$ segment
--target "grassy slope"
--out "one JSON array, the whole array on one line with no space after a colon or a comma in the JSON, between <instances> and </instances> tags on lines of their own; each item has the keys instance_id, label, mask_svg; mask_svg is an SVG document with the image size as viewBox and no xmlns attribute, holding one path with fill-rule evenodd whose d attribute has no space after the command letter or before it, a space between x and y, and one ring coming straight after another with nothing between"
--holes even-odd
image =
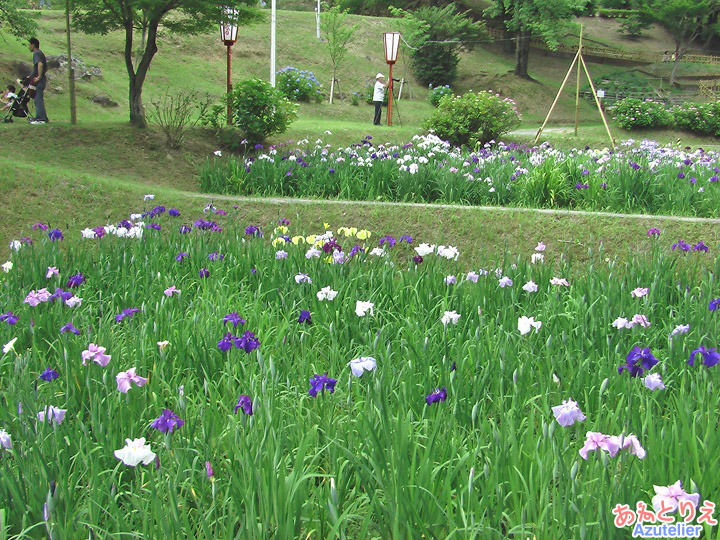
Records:
<instances>
[{"instance_id":1,"label":"grassy slope","mask_svg":"<svg viewBox=\"0 0 720 540\"><path fill-rule=\"evenodd\" d=\"M68 104L62 72L56 73L47 99L53 123L40 129L19 123L4 127L0 143L0 169L6 172L0 190L0 239L3 243L22 235L33 222L41 219L59 226L85 227L116 220L141 207L142 194L154 191L160 203L189 210L203 204L187 192L197 191L193 176L198 166L216 147L211 134L198 130L181 151L167 152L159 133L138 132L126 126L126 83L119 32L102 37L76 33L74 39L76 53L89 65L101 65L104 78L78 84L80 126L71 129L63 119ZM474 260L481 249L493 251L506 242L513 249L529 250L541 239L562 243L579 257L602 241L610 254L625 253L625 242L641 247L645 245L644 231L655 224L638 220L536 215L468 210L415 210L321 204L306 205L251 202L241 204L248 220L263 223L281 214L313 225L322 221L362 225L384 233L409 232L427 241L458 243ZM519 81L508 73L513 61L497 45L462 54L458 90L491 88L516 97L526 125L533 133L548 108L569 61L534 53L530 65L537 82ZM393 129L369 125L371 110L368 106L352 107L349 103L302 105L299 120L284 138L322 138L333 145L346 144L370 133L376 142L405 141L420 129L421 120L432 110L425 100L428 91L411 85L415 100L401 102ZM224 85L224 50L215 34L192 37L163 36L146 85L145 99L182 88L193 88L219 97ZM278 19L278 67L290 64L314 70L321 80L329 78L323 45L314 38L314 14L280 11ZM339 74L343 91L359 89L377 71L383 69L380 33L395 27L390 19L357 18L353 21L362 23L347 66ZM234 75L267 77L268 24L241 30L241 39L234 48ZM61 12L43 12L40 18L42 44L47 54L62 54L64 37ZM667 236L714 241L719 235L705 225L667 223ZM0 69L7 69L13 59L29 59L24 44L10 39ZM572 119L574 104L570 92L560 103L554 119L567 122ZM119 109L103 109L86 99L101 92L122 103ZM602 143L603 129L590 125L582 131L580 141ZM597 124L592 108L583 103L582 117L590 124ZM577 144L573 137L549 135L563 144ZM410 76L403 57L395 73ZM616 68L593 64L593 74ZM676 134L664 134L665 140L674 140ZM702 144L694 138L688 144Z\"/></svg>"}]
</instances>

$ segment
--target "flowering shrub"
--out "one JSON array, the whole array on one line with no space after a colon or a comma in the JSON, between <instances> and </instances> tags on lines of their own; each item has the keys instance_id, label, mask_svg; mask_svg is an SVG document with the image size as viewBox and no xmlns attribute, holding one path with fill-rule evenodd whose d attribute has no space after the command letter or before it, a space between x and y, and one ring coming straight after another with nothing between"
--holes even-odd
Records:
<instances>
[{"instance_id":1,"label":"flowering shrub","mask_svg":"<svg viewBox=\"0 0 720 540\"><path fill-rule=\"evenodd\" d=\"M720 136L720 105L716 102L712 103L684 103L683 105L675 106L672 110L672 114L676 125L678 129L702 135L709 135Z\"/></svg>"},{"instance_id":2,"label":"flowering shrub","mask_svg":"<svg viewBox=\"0 0 720 540\"><path fill-rule=\"evenodd\" d=\"M429 101L433 106L438 107L440 101L444 96L448 95L452 95L453 93L449 85L439 86L434 87L431 83L429 86L430 92Z\"/></svg>"},{"instance_id":3,"label":"flowering shrub","mask_svg":"<svg viewBox=\"0 0 720 540\"><path fill-rule=\"evenodd\" d=\"M432 244L406 230L371 231L348 223L308 226L301 223L246 221L250 207L173 214L140 204L138 213L116 224L89 223L85 230L63 228L62 251L42 230L32 232L33 247L15 244L0 290L0 373L3 382L0 415L0 491L5 537L79 538L78 526L104 538L306 538L300 530L354 530L362 522L373 531L352 538L505 538L505 531L530 527L537 538L572 539L583 528L589 538L610 538L604 532L616 530L612 511L598 512L598 499L635 504L617 491L644 499L656 510L681 498L697 504L719 499L717 451L717 350L716 245L701 246L702 238L685 238L698 250L671 250L672 239L639 231L645 244L620 265L591 250L586 264L565 256L561 242L543 241L543 231L527 229L535 248L493 257L457 246ZM62 287L70 277L81 275L72 291L85 302L68 304ZM70 320L83 332L60 332ZM206 266L212 270L204 281L196 276ZM437 241L450 231L433 231Z\"/></svg>"},{"instance_id":4,"label":"flowering shrub","mask_svg":"<svg viewBox=\"0 0 720 540\"><path fill-rule=\"evenodd\" d=\"M673 114L668 110L664 104L649 100L643 100L636 98L626 98L617 102L613 108L613 119L624 129L662 128L671 125L673 121Z\"/></svg>"},{"instance_id":5,"label":"flowering shrub","mask_svg":"<svg viewBox=\"0 0 720 540\"><path fill-rule=\"evenodd\" d=\"M501 98L499 94L486 91L474 92L470 91L463 95L441 101L437 109L424 124L425 128L430 130L442 139L455 146L467 145L473 147L479 143L484 143L494 139L518 126L520 122L520 117L514 101L509 98Z\"/></svg>"},{"instance_id":6,"label":"flowering shrub","mask_svg":"<svg viewBox=\"0 0 720 540\"><path fill-rule=\"evenodd\" d=\"M262 141L267 137L274 134L283 133L297 117L296 108L282 93L267 82L259 79L251 79L233 86L230 96L233 118L233 125L241 131L233 137L237 139L244 138L248 144L254 144Z\"/></svg>"},{"instance_id":7,"label":"flowering shrub","mask_svg":"<svg viewBox=\"0 0 720 540\"><path fill-rule=\"evenodd\" d=\"M293 101L304 102L320 102L322 98L321 85L312 72L288 66L280 70L276 73L276 86L284 96Z\"/></svg>"}]
</instances>

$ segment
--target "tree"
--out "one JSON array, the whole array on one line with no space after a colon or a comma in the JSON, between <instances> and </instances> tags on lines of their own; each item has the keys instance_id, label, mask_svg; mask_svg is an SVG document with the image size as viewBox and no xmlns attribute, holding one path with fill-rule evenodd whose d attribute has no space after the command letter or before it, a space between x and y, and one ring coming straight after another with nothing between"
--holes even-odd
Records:
<instances>
[{"instance_id":1,"label":"tree","mask_svg":"<svg viewBox=\"0 0 720 540\"><path fill-rule=\"evenodd\" d=\"M359 26L358 24L352 25L346 25L345 21L347 14L347 10L340 10L339 6L335 6L321 13L321 29L327 43L332 67L332 77L333 83L336 79L336 73L338 68L344 61L346 56L348 43L350 42Z\"/></svg>"},{"instance_id":2,"label":"tree","mask_svg":"<svg viewBox=\"0 0 720 540\"><path fill-rule=\"evenodd\" d=\"M20 7L27 7L17 0L0 0L0 31L3 29L20 38L30 38L37 28L36 23L26 14L19 11Z\"/></svg>"},{"instance_id":3,"label":"tree","mask_svg":"<svg viewBox=\"0 0 720 540\"><path fill-rule=\"evenodd\" d=\"M123 30L125 34L124 59L129 79L129 94L130 124L143 128L147 126L142 100L142 90L151 62L158 49L157 44L158 32L161 27L170 32L190 35L216 28L224 17L224 5L214 0L75 0L73 9L74 25L79 29L87 33L104 35L113 30ZM250 6L255 4L255 0L236 0L225 5L238 9L238 25L246 25L262 18L262 13ZM136 31L141 31L146 24L146 35L144 51L136 66L133 62L133 41Z\"/></svg>"},{"instance_id":4,"label":"tree","mask_svg":"<svg viewBox=\"0 0 720 540\"><path fill-rule=\"evenodd\" d=\"M394 16L403 18L403 34L412 49L412 65L416 78L423 84L443 85L452 83L457 75L457 66L459 62L459 50L464 49L471 49L474 42L484 35L484 23L472 21L465 13L457 13L454 2L443 8L435 7L423 7L413 12L409 12L391 7L390 10Z\"/></svg>"},{"instance_id":5,"label":"tree","mask_svg":"<svg viewBox=\"0 0 720 540\"><path fill-rule=\"evenodd\" d=\"M522 78L529 79L528 68L531 36L540 36L551 49L557 48L560 37L567 30L568 22L573 16L581 15L586 7L588 0L494 0L494 4L485 11L486 16L502 20L507 30L515 36L515 75Z\"/></svg>"},{"instance_id":6,"label":"tree","mask_svg":"<svg viewBox=\"0 0 720 540\"><path fill-rule=\"evenodd\" d=\"M664 27L673 37L675 44L674 64L671 72L670 85L674 84L678 65L682 55L689 45L705 31L713 26L711 17L720 9L720 0L649 0L644 2L641 11L648 18Z\"/></svg>"}]
</instances>

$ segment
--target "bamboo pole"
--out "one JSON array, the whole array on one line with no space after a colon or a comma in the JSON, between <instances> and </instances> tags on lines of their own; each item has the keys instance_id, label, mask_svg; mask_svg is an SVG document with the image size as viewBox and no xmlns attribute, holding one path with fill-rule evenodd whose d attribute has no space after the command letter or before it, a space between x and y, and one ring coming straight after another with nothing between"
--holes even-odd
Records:
<instances>
[{"instance_id":1,"label":"bamboo pole","mask_svg":"<svg viewBox=\"0 0 720 540\"><path fill-rule=\"evenodd\" d=\"M332 104L333 102L334 87L335 83L335 79L334 76L331 82L331 87L330 91L329 104Z\"/></svg>"},{"instance_id":2,"label":"bamboo pole","mask_svg":"<svg viewBox=\"0 0 720 540\"><path fill-rule=\"evenodd\" d=\"M542 125L538 131L535 138L534 143L535 145L537 143L556 105L565 86L574 67L577 62L580 55L580 51L578 51L562 83L560 88L550 109Z\"/></svg>"},{"instance_id":3,"label":"bamboo pole","mask_svg":"<svg viewBox=\"0 0 720 540\"><path fill-rule=\"evenodd\" d=\"M574 133L576 138L578 135L579 113L579 105L580 83L580 78L581 72L579 64L577 68L576 96L575 107L575 129ZM579 45L578 49L578 53L582 58L582 45L583 29L583 25L581 24L580 28Z\"/></svg>"},{"instance_id":4,"label":"bamboo pole","mask_svg":"<svg viewBox=\"0 0 720 540\"><path fill-rule=\"evenodd\" d=\"M579 57L586 75L588 79L592 92L594 98L608 135L611 143L611 146L615 147L615 141L612 135L608 124L604 114L602 110L600 102L598 97L593 83L586 65L581 54Z\"/></svg>"}]
</instances>

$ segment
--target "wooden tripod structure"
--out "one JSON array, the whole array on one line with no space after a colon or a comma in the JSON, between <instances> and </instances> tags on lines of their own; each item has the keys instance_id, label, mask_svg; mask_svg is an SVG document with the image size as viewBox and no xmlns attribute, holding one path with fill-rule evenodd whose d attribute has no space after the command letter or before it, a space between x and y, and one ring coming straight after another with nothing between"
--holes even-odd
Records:
<instances>
[{"instance_id":1,"label":"wooden tripod structure","mask_svg":"<svg viewBox=\"0 0 720 540\"><path fill-rule=\"evenodd\" d=\"M603 111L595 88L582 54L582 48L583 26L581 25L578 50L570 67L564 79L552 105L542 125L538 131L535 138L534 143L537 143L552 113L573 70L577 64L576 100L575 113L575 136L577 137L578 133L579 113L580 73L581 64L588 81L596 104L612 146L615 147L615 141L612 135Z\"/></svg>"}]
</instances>

